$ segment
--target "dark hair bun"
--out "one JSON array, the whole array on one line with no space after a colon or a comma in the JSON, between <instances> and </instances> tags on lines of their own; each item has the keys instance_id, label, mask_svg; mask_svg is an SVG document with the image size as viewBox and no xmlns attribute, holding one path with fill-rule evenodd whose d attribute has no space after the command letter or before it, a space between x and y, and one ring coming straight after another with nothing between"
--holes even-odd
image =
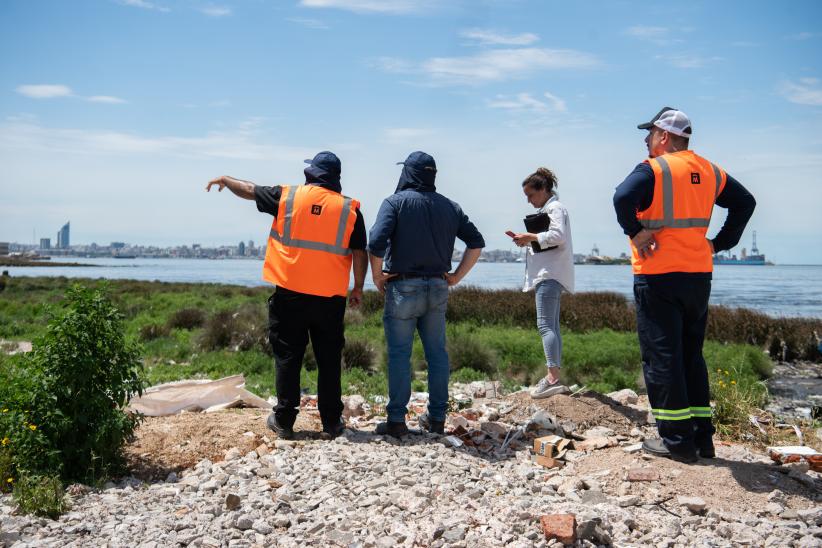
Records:
<instances>
[{"instance_id":1,"label":"dark hair bun","mask_svg":"<svg viewBox=\"0 0 822 548\"><path fill-rule=\"evenodd\" d=\"M522 184L523 187L530 186L537 190L546 190L550 193L558 184L557 177L550 169L543 167L539 167L534 173L528 176Z\"/></svg>"}]
</instances>

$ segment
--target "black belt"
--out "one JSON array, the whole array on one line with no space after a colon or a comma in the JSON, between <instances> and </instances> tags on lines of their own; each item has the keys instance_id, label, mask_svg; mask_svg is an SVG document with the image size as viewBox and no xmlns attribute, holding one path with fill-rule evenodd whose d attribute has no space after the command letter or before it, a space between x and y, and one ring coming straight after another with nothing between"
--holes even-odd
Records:
<instances>
[{"instance_id":1,"label":"black belt","mask_svg":"<svg viewBox=\"0 0 822 548\"><path fill-rule=\"evenodd\" d=\"M445 273L437 274L431 274L409 273L388 273L395 275L391 278L386 281L388 282L397 281L403 280L414 279L445 279Z\"/></svg>"}]
</instances>

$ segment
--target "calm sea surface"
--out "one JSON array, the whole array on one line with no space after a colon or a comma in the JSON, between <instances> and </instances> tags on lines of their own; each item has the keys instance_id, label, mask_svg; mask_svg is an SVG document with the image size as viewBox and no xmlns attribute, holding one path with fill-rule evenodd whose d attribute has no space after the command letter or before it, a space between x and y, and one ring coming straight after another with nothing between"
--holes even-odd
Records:
<instances>
[{"instance_id":1,"label":"calm sea surface","mask_svg":"<svg viewBox=\"0 0 822 548\"><path fill-rule=\"evenodd\" d=\"M746 307L776 316L798 316L822 318L822 266L755 266L719 265L715 267L711 303L736 307ZM221 283L249 286L266 285L261 279L262 261L252 260L67 258L55 259L94 265L90 267L1 267L12 276L62 276L71 277ZM625 265L600 266L588 265L576 265L576 291L616 291L632 299L632 279L630 267ZM488 288L509 289L521 287L524 271L524 263L479 263L462 283ZM368 275L366 286L373 288Z\"/></svg>"}]
</instances>

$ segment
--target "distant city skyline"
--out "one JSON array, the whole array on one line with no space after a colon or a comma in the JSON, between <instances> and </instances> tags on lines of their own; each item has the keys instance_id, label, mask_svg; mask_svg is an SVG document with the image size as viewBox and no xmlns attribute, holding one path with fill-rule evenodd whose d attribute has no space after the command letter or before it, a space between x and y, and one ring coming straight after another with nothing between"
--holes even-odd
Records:
<instances>
[{"instance_id":1,"label":"distant city skyline","mask_svg":"<svg viewBox=\"0 0 822 548\"><path fill-rule=\"evenodd\" d=\"M693 148L725 169L755 194L759 205L735 252L750 246L752 230L757 230L759 247L774 263L821 263L822 196L822 2L798 0L788 5L759 1L660 3L637 2L559 3L536 0L443 0L439 2L398 0L221 0L215 3L186 0L86 0L6 0L0 6L0 132L0 240L24 243L46 236L57 246L56 230L71 218L70 239L77 242L137 241L163 247L187 241L213 245L265 238L272 221L251 203L204 189L209 180L224 173L265 185L303 183L303 160L326 148L341 156L343 193L359 199L369 229L383 198L394 191L401 167L395 164L414 150L425 150L437 159L437 190L460 203L494 250L510 248L505 230L522 230L522 218L533 211L523 197L520 182L542 164L558 173L560 197L569 210L576 252L587 253L594 243L613 256L629 249L611 207L613 190L645 155L644 132L635 129L666 105L683 109L694 122ZM719 207L707 235L715 235L726 215Z\"/></svg>"}]
</instances>

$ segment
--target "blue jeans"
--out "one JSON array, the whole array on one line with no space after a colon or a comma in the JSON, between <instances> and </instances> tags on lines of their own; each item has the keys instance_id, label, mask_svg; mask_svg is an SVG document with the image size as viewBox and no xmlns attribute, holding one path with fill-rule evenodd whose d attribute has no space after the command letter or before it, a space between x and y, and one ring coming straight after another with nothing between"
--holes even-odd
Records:
<instances>
[{"instance_id":1,"label":"blue jeans","mask_svg":"<svg viewBox=\"0 0 822 548\"><path fill-rule=\"evenodd\" d=\"M562 342L560 332L560 298L562 290L562 285L554 279L548 279L538 283L535 289L537 325L542 341L547 367L561 367Z\"/></svg>"},{"instance_id":2,"label":"blue jeans","mask_svg":"<svg viewBox=\"0 0 822 548\"><path fill-rule=\"evenodd\" d=\"M411 391L411 365L410 361L415 330L419 332L428 366L429 414L431 420L440 421L445 420L448 401L449 362L446 348L445 319L448 297L448 286L446 280L439 278L414 278L387 283L383 321L388 353L388 371L389 401L386 409L388 421L404 423Z\"/></svg>"}]
</instances>

